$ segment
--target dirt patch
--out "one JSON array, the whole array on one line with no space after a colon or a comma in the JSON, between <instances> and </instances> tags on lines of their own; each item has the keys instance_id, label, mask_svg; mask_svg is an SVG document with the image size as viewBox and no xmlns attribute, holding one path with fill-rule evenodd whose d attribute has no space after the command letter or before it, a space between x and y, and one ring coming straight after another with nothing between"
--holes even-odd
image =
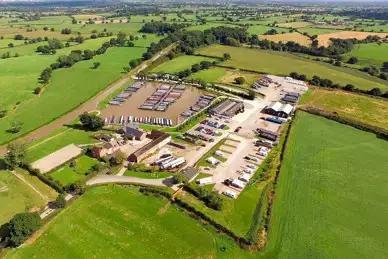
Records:
<instances>
[{"instance_id":1,"label":"dirt patch","mask_svg":"<svg viewBox=\"0 0 388 259\"><path fill-rule=\"evenodd\" d=\"M279 42L286 43L290 41L292 41L304 46L307 46L311 45L311 39L308 37L299 33L293 32L295 33L288 33L272 35L260 35L259 37L262 41L262 39L266 39L275 42Z\"/></svg>"},{"instance_id":2,"label":"dirt patch","mask_svg":"<svg viewBox=\"0 0 388 259\"><path fill-rule=\"evenodd\" d=\"M245 83L241 85L235 85L238 86L249 87L255 82L263 77L263 75L256 73L247 72L236 70L225 70L226 72L227 73L218 80L220 83L227 84L234 84L235 80L235 78L239 77L243 77L245 81Z\"/></svg>"},{"instance_id":3,"label":"dirt patch","mask_svg":"<svg viewBox=\"0 0 388 259\"><path fill-rule=\"evenodd\" d=\"M388 34L388 33L384 33L366 32L346 31L340 31L342 32L337 32L333 33L318 35L319 46L323 46L328 47L331 43L330 38L346 39L350 39L355 38L360 40L364 39L368 36L378 36L382 38L385 38Z\"/></svg>"},{"instance_id":4,"label":"dirt patch","mask_svg":"<svg viewBox=\"0 0 388 259\"><path fill-rule=\"evenodd\" d=\"M291 28L303 28L311 25L310 23L306 22L290 22L288 23L281 23L277 25L278 27Z\"/></svg>"},{"instance_id":5,"label":"dirt patch","mask_svg":"<svg viewBox=\"0 0 388 259\"><path fill-rule=\"evenodd\" d=\"M81 154L82 153L82 149L72 144L69 145L39 160L32 163L32 167L40 170L41 173L45 173L65 163L71 159Z\"/></svg>"},{"instance_id":6,"label":"dirt patch","mask_svg":"<svg viewBox=\"0 0 388 259\"><path fill-rule=\"evenodd\" d=\"M171 204L169 203L171 202L167 202L165 205L158 210L157 215L160 216L164 215L167 211Z\"/></svg>"}]
</instances>

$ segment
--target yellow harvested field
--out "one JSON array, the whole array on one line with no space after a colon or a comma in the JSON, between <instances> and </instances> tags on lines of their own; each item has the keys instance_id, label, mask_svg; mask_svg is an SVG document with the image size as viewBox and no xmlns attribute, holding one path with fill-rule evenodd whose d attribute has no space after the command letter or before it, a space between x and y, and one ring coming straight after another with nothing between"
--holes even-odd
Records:
<instances>
[{"instance_id":1,"label":"yellow harvested field","mask_svg":"<svg viewBox=\"0 0 388 259\"><path fill-rule=\"evenodd\" d=\"M310 23L306 22L290 22L288 23L281 23L277 25L278 27L291 28L303 28L311 25Z\"/></svg>"},{"instance_id":2,"label":"yellow harvested field","mask_svg":"<svg viewBox=\"0 0 388 259\"><path fill-rule=\"evenodd\" d=\"M364 39L368 36L378 36L382 38L385 38L388 34L388 33L365 32L348 31L340 31L342 32L337 32L333 33L318 35L318 39L320 47L321 46L325 46L325 47L329 46L331 42L330 39L331 38L346 39L350 39L355 38L360 40Z\"/></svg>"},{"instance_id":3,"label":"yellow harvested field","mask_svg":"<svg viewBox=\"0 0 388 259\"><path fill-rule=\"evenodd\" d=\"M310 38L306 36L296 32L292 33L288 33L272 35L260 35L259 37L262 41L262 39L266 39L275 42L279 42L286 43L290 41L293 41L300 44L301 45L308 46L312 43L311 42Z\"/></svg>"}]
</instances>

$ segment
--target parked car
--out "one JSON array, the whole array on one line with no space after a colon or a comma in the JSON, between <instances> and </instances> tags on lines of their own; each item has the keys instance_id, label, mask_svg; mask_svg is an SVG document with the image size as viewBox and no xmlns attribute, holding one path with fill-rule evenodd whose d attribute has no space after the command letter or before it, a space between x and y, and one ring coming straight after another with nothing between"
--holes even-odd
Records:
<instances>
[{"instance_id":1,"label":"parked car","mask_svg":"<svg viewBox=\"0 0 388 259\"><path fill-rule=\"evenodd\" d=\"M231 184L233 180L232 178L229 178L225 179L223 183L228 186L231 185Z\"/></svg>"},{"instance_id":2,"label":"parked car","mask_svg":"<svg viewBox=\"0 0 388 259\"><path fill-rule=\"evenodd\" d=\"M238 127L233 131L237 133L241 130L241 128L243 127L240 126Z\"/></svg>"}]
</instances>

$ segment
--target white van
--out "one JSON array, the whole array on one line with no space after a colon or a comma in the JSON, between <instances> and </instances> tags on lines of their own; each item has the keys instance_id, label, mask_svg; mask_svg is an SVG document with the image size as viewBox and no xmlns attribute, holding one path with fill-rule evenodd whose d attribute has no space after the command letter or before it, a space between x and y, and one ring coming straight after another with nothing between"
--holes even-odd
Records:
<instances>
[{"instance_id":1,"label":"white van","mask_svg":"<svg viewBox=\"0 0 388 259\"><path fill-rule=\"evenodd\" d=\"M228 197L236 199L237 198L237 194L235 192L228 190L227 190L223 192L224 195Z\"/></svg>"}]
</instances>

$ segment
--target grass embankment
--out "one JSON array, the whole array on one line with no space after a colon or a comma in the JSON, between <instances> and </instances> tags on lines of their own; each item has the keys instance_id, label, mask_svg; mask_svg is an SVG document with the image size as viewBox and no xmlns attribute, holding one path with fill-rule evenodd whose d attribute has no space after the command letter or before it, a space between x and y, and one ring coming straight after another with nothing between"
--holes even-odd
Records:
<instances>
[{"instance_id":1,"label":"grass embankment","mask_svg":"<svg viewBox=\"0 0 388 259\"><path fill-rule=\"evenodd\" d=\"M138 178L149 179L155 179L166 178L171 176L175 174L174 173L166 171L158 172L151 172L153 173L134 171L128 170L124 172L124 176L129 176Z\"/></svg>"},{"instance_id":2,"label":"grass embankment","mask_svg":"<svg viewBox=\"0 0 388 259\"><path fill-rule=\"evenodd\" d=\"M351 257L356 258L382 258L386 257L387 230L386 219L388 215L386 184L388 177L385 170L388 166L388 162L386 158L387 142L377 138L373 135L323 118L300 112L297 116L292 127L277 185L276 192L270 225L269 242L265 253L268 258L304 258L308 257L331 258Z\"/></svg>"},{"instance_id":3,"label":"grass embankment","mask_svg":"<svg viewBox=\"0 0 388 259\"><path fill-rule=\"evenodd\" d=\"M341 117L354 121L358 121L364 124L383 128L388 130L388 101L378 98L372 98L367 96L340 91L332 91L320 89L314 89L311 93L302 98L302 102L303 106L322 109L331 113L335 113Z\"/></svg>"},{"instance_id":4,"label":"grass embankment","mask_svg":"<svg viewBox=\"0 0 388 259\"><path fill-rule=\"evenodd\" d=\"M45 198L42 197L27 184L18 178L9 171L0 170L0 202L1 206L0 215L0 226L7 222L17 213L25 212L35 207L45 206L47 202L56 198L56 192L49 187L38 180L37 178L30 175L26 172L22 170L17 170L17 173L23 177L26 182L30 184L40 192Z\"/></svg>"},{"instance_id":5,"label":"grass embankment","mask_svg":"<svg viewBox=\"0 0 388 259\"><path fill-rule=\"evenodd\" d=\"M255 71L265 73L283 75L288 75L292 72L296 72L300 74L305 74L308 78L312 78L315 75L332 80L334 82L342 85L351 84L361 89L370 89L376 87L378 87L384 90L388 89L388 83L375 77L372 77L365 73L353 69L336 67L328 64L317 62L293 55L285 52L267 51L242 47L234 47L222 45L212 45L198 50L198 53L205 55L222 57L223 53L228 53L231 55L231 59L220 64L224 66Z\"/></svg>"},{"instance_id":6,"label":"grass embankment","mask_svg":"<svg viewBox=\"0 0 388 259\"><path fill-rule=\"evenodd\" d=\"M26 245L22 248L10 252L7 258L30 258L39 253L39 257L70 258L68 257L87 258L125 257L158 258L217 258L246 258L252 254L242 250L227 237L216 234L214 230L203 225L198 221L182 213L165 199L143 195L133 188L125 188L117 186L107 186L105 187L96 187L90 190L54 219L43 234L31 245Z\"/></svg>"},{"instance_id":7,"label":"grass embankment","mask_svg":"<svg viewBox=\"0 0 388 259\"><path fill-rule=\"evenodd\" d=\"M24 103L20 104L16 110L2 119L0 123L0 143L3 143L22 135L51 121L63 114L75 108L105 88L105 87L119 78L123 75L122 68L127 65L128 61L134 58L139 58L145 50L145 48L111 48L103 55L95 57L93 60L79 62L70 68L57 70L53 72L53 77L51 81L40 96ZM12 121L20 121L24 123L20 132L16 134L11 133L7 131L10 127ZM92 62L101 62L101 66L97 69L91 69Z\"/></svg>"}]
</instances>

